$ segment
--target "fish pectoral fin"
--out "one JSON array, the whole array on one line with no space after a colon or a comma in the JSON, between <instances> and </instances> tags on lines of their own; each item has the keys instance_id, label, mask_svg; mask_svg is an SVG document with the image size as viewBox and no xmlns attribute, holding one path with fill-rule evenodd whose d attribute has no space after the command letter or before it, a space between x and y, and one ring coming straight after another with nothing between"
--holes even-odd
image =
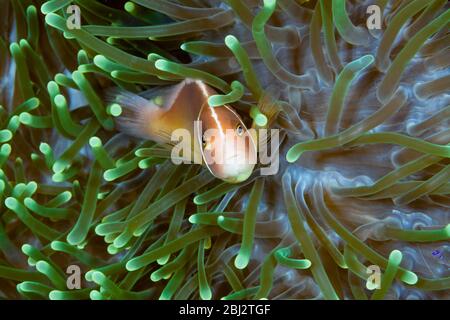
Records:
<instances>
[{"instance_id":1,"label":"fish pectoral fin","mask_svg":"<svg viewBox=\"0 0 450 320\"><path fill-rule=\"evenodd\" d=\"M152 147L151 150L151 154L156 157L170 159L171 157L171 148L170 146L163 143L162 144L158 144Z\"/></svg>"},{"instance_id":2,"label":"fish pectoral fin","mask_svg":"<svg viewBox=\"0 0 450 320\"><path fill-rule=\"evenodd\" d=\"M162 129L160 129L153 133L156 137L157 141L159 141L161 146L165 146L166 148L171 149L176 145L176 141L172 139L172 132L167 131Z\"/></svg>"}]
</instances>

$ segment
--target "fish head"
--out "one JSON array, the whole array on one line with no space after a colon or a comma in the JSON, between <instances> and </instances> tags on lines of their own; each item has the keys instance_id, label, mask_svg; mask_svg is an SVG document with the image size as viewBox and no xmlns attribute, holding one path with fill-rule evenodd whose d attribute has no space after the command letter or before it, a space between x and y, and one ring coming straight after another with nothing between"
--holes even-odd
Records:
<instances>
[{"instance_id":1,"label":"fish head","mask_svg":"<svg viewBox=\"0 0 450 320\"><path fill-rule=\"evenodd\" d=\"M199 118L202 124L201 136L199 138L199 143L201 147L203 159L207 167L213 175L222 180L229 183L238 183L246 180L252 173L257 160L257 150L255 140L255 136L246 126L239 115L230 106L224 105L223 106L213 107L207 106L203 108Z\"/></svg>"}]
</instances>

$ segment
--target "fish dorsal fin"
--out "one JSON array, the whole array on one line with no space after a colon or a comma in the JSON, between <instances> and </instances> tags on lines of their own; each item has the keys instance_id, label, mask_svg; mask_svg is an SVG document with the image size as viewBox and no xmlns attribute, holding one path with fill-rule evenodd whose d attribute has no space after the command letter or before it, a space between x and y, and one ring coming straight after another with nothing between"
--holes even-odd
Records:
<instances>
[{"instance_id":1,"label":"fish dorsal fin","mask_svg":"<svg viewBox=\"0 0 450 320\"><path fill-rule=\"evenodd\" d=\"M204 84L199 81L190 79L186 79L172 88L174 89L165 97L161 104L162 113L159 122L164 129L170 132L178 128L184 128L190 130L193 134L193 129L194 121L197 119L201 109L207 102L209 95L216 93L211 89L207 88Z\"/></svg>"},{"instance_id":2,"label":"fish dorsal fin","mask_svg":"<svg viewBox=\"0 0 450 320\"><path fill-rule=\"evenodd\" d=\"M147 139L162 143L170 143L170 134L174 129L183 128L191 130L201 107L206 102L209 95L215 93L215 91L204 86L200 81L190 79L186 79L175 85L152 89L146 92L138 94L133 93L117 88L108 89L105 93L105 100L110 103L118 103L122 108L122 114L116 118L116 125L117 129L129 135L140 138Z\"/></svg>"}]
</instances>

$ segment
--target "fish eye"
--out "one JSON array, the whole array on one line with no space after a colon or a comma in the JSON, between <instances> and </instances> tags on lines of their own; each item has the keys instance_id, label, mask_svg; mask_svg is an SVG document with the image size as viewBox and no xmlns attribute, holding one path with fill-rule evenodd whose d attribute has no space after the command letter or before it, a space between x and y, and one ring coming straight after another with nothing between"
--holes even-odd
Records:
<instances>
[{"instance_id":1,"label":"fish eye","mask_svg":"<svg viewBox=\"0 0 450 320\"><path fill-rule=\"evenodd\" d=\"M236 132L238 136L242 136L244 132L244 127L240 124L239 123L236 127Z\"/></svg>"},{"instance_id":2,"label":"fish eye","mask_svg":"<svg viewBox=\"0 0 450 320\"><path fill-rule=\"evenodd\" d=\"M202 135L202 143L203 147L205 147L207 143L207 142L204 135Z\"/></svg>"}]
</instances>

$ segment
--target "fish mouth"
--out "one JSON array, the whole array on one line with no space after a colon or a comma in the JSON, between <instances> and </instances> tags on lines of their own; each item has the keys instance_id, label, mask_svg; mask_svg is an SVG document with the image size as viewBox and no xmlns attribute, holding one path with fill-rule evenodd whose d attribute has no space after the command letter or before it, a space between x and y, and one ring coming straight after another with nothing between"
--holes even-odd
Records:
<instances>
[{"instance_id":1,"label":"fish mouth","mask_svg":"<svg viewBox=\"0 0 450 320\"><path fill-rule=\"evenodd\" d=\"M235 183L240 183L248 179L250 176L252 172L252 170L248 170L250 171L240 172L238 175L229 177L222 179L228 183L237 184Z\"/></svg>"},{"instance_id":2,"label":"fish mouth","mask_svg":"<svg viewBox=\"0 0 450 320\"><path fill-rule=\"evenodd\" d=\"M237 159L239 158L239 155L236 154L236 155L231 156L225 159L225 161Z\"/></svg>"},{"instance_id":3,"label":"fish mouth","mask_svg":"<svg viewBox=\"0 0 450 320\"><path fill-rule=\"evenodd\" d=\"M235 154L225 159L225 164L229 164L228 161L230 160L243 159L245 160L241 163L239 162L236 164L241 164L245 165L248 164L248 165L252 164L251 161L250 157L239 155L241 154Z\"/></svg>"}]
</instances>

